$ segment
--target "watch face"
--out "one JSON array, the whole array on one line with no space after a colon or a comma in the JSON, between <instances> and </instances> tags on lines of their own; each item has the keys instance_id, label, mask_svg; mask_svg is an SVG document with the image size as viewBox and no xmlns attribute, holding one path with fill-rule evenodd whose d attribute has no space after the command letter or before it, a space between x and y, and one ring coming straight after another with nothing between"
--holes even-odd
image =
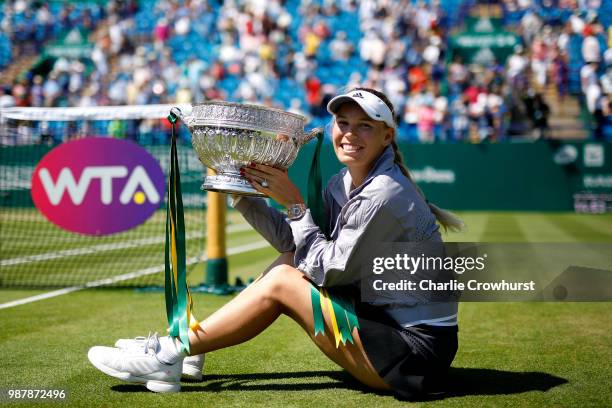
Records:
<instances>
[{"instance_id":1,"label":"watch face","mask_svg":"<svg viewBox=\"0 0 612 408\"><path fill-rule=\"evenodd\" d=\"M288 217L291 219L295 219L301 217L305 212L305 206L298 204L294 205L292 205L288 210Z\"/></svg>"}]
</instances>

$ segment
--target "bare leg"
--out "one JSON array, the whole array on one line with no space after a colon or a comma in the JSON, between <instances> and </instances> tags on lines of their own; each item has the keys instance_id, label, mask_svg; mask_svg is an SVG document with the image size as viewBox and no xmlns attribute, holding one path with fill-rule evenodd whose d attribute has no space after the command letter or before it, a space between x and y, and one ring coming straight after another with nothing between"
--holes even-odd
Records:
<instances>
[{"instance_id":1,"label":"bare leg","mask_svg":"<svg viewBox=\"0 0 612 408\"><path fill-rule=\"evenodd\" d=\"M237 296L201 323L201 328L194 332L190 331L191 354L204 353L242 343L256 336L269 326L282 314L289 316L305 330L317 346L332 360L344 368L362 383L377 389L386 390L391 389L380 377L370 362L363 348L357 329L352 333L356 344L347 344L336 349L328 314L325 318L325 336L319 335L314 338L314 324L309 281L305 279L302 273L289 264L293 261L285 253L272 265L276 265L263 274L260 278Z\"/></svg>"}]
</instances>

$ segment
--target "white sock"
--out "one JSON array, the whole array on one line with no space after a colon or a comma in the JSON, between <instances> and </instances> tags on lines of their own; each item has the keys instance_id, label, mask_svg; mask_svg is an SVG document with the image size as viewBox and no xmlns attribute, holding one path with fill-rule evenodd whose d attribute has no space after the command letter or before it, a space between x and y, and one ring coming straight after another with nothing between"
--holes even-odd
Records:
<instances>
[{"instance_id":1,"label":"white sock","mask_svg":"<svg viewBox=\"0 0 612 408\"><path fill-rule=\"evenodd\" d=\"M159 338L159 348L156 352L156 355L159 361L166 364L174 364L183 359L187 354L181 350L181 344L178 338L168 336L164 336Z\"/></svg>"}]
</instances>

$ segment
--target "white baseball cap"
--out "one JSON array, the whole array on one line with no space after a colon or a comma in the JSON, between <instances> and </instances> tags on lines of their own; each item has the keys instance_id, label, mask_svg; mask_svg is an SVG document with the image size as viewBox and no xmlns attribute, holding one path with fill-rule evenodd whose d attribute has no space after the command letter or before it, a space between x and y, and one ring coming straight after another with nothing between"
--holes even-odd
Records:
<instances>
[{"instance_id":1,"label":"white baseball cap","mask_svg":"<svg viewBox=\"0 0 612 408\"><path fill-rule=\"evenodd\" d=\"M395 121L391 110L383 100L374 94L368 91L360 89L349 91L347 94L339 95L330 100L327 106L327 111L331 114L336 114L341 105L347 102L356 102L370 118L376 121L382 121L388 126L395 129Z\"/></svg>"}]
</instances>

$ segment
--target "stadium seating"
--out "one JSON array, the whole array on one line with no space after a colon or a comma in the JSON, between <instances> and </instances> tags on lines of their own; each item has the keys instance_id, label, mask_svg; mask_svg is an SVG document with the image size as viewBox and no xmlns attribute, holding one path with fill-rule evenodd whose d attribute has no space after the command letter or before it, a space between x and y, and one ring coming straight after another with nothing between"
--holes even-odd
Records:
<instances>
[{"instance_id":1,"label":"stadium seating","mask_svg":"<svg viewBox=\"0 0 612 408\"><path fill-rule=\"evenodd\" d=\"M178 14L187 12L186 3L155 0L139 0L137 8L118 13L123 33L134 47L122 52L133 53L135 48L143 47L147 58L160 59L160 44L155 44L154 31L161 18L169 18L170 34L164 45L179 69L186 73L187 63L194 58L203 61L207 68L218 59L222 39L217 24L222 13L226 13L225 7L240 7L240 2L233 6L217 1L206 2L209 11L189 14L191 28L179 36L173 29ZM348 78L357 72L364 80L372 67L359 57L359 47L362 37L359 7L348 9L338 5L337 13L321 13L313 19L325 24L332 35L321 39L309 75L315 75L321 83L339 89L346 86ZM8 35L0 34L0 68L8 66L12 59L11 43L33 43L39 48L44 40L58 38L66 29L83 26L82 15L86 12L90 15L94 27L106 18L109 11L100 1L86 0L75 2L48 2L49 10L56 20L50 27L36 23L36 14L27 10L11 13L10 24L16 30ZM476 6L481 7L481 3L474 0L410 0L414 7L424 4L436 7L440 10L438 25L443 38L460 29L465 19ZM267 78L270 91L258 93L256 100L260 101L270 95L277 106L288 108L298 100L302 109L308 111L309 107L302 77L286 76L289 72L281 72L280 78ZM511 26L517 26L526 12L534 12L547 24L560 27L575 10L545 4L542 0L535 0L523 9L515 0L515 8L508 8L509 1L500 4L504 23ZM286 55L289 48L298 53L302 50L304 39L299 37L305 28L305 21L312 21L312 15L305 15L305 4L298 2L281 2L292 19L287 33L289 38L288 44L279 44L277 52L280 56ZM580 70L584 64L581 51L582 35L571 35L569 46L569 93L576 95L581 94L580 79ZM334 61L330 45L336 32L343 31L356 52L346 61ZM228 72L227 65L225 76L216 85L230 101L242 100L237 92L245 78L234 72ZM602 0L598 15L605 28L612 22L612 2ZM181 86L178 79L165 82L163 99L172 100ZM118 70L117 58L109 58L111 72L105 83L114 81ZM446 92L446 84L441 85L449 106L456 99L461 97L460 91ZM407 139L419 139L413 126L400 123ZM445 134L447 127L437 125L435 129L436 139L449 140ZM406 37L405 44L414 51L417 47L412 43L419 40ZM317 0L308 3L324 8L329 6L329 2ZM128 69L125 73L128 82L132 81L134 72ZM313 106L312 112L315 116L324 111ZM605 38L600 35L602 49L606 49ZM446 78L445 72L438 72L439 77ZM320 118L314 117L313 124L318 124ZM45 3L32 2L39 8ZM277 68L283 59L278 57ZM4 9L0 14L0 19L4 17Z\"/></svg>"}]
</instances>

